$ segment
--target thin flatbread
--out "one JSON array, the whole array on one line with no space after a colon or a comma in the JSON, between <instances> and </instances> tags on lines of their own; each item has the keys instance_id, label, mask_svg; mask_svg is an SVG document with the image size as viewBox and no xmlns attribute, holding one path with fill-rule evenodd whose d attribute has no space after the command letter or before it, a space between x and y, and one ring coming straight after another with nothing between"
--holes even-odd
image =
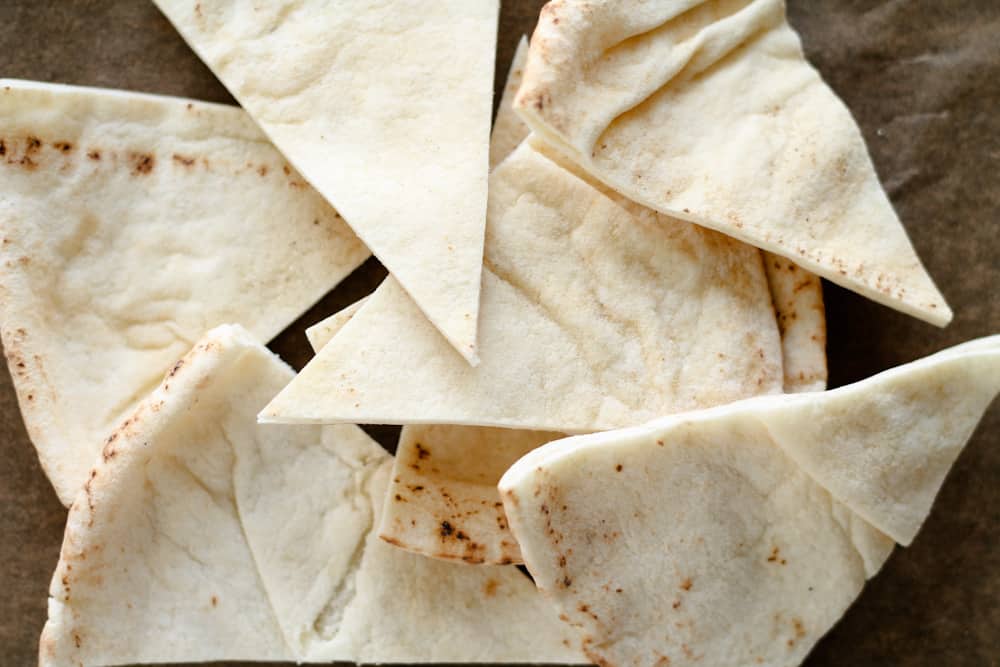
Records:
<instances>
[{"instance_id":1,"label":"thin flatbread","mask_svg":"<svg viewBox=\"0 0 1000 667\"><path fill-rule=\"evenodd\" d=\"M26 426L44 469L64 505L73 500L108 434L160 380L169 366L212 326L238 320L262 341L272 338L365 260L370 253L326 201L292 169L242 110L234 107L134 93L8 80L0 82L0 172L4 184L0 197L0 307L3 344Z\"/></svg>"},{"instance_id":2,"label":"thin flatbread","mask_svg":"<svg viewBox=\"0 0 1000 667\"><path fill-rule=\"evenodd\" d=\"M720 404L748 396L782 390L781 346L759 252L716 233L607 197L524 144L492 173L480 334L482 364L472 368L440 342L391 276L289 386L261 414L261 420L301 423L461 424L565 432L586 432L635 423L690 407Z\"/></svg>"},{"instance_id":3,"label":"thin flatbread","mask_svg":"<svg viewBox=\"0 0 1000 667\"><path fill-rule=\"evenodd\" d=\"M499 0L394 0L376 3L360 0L343 0L331 6L326 0L283 0L265 3L224 0L154 0L159 8L294 166L336 208L447 340L472 364L477 362L477 328L487 195L488 151Z\"/></svg>"},{"instance_id":4,"label":"thin flatbread","mask_svg":"<svg viewBox=\"0 0 1000 667\"><path fill-rule=\"evenodd\" d=\"M569 624L581 630L586 655L600 665L797 665L846 610L891 552L892 540L908 545L926 516L947 472L1000 388L1000 335L960 346L830 392L761 397L713 409L669 417L641 427L557 441L531 452L511 468L499 482L506 513L529 570Z\"/></svg>"},{"instance_id":5,"label":"thin flatbread","mask_svg":"<svg viewBox=\"0 0 1000 667\"><path fill-rule=\"evenodd\" d=\"M784 0L668 0L664 2L560 0L544 6L531 44L523 82L514 105L533 130L592 175L624 195L651 208L708 227L790 259L806 269L873 300L941 327L951 321L951 310L925 270L879 182L860 131L846 107L806 61L798 36L786 21Z\"/></svg>"},{"instance_id":6,"label":"thin flatbread","mask_svg":"<svg viewBox=\"0 0 1000 667\"><path fill-rule=\"evenodd\" d=\"M434 558L461 561L465 563L506 565L523 562L516 542L510 534L497 487L501 475L522 456L545 443L561 438L562 434L529 430L447 425L409 425L402 428L378 530L381 539L403 549ZM307 331L312 348L318 353L367 301L366 297L322 321Z\"/></svg>"},{"instance_id":7,"label":"thin flatbread","mask_svg":"<svg viewBox=\"0 0 1000 667\"><path fill-rule=\"evenodd\" d=\"M224 326L211 331L116 431L71 508L60 560L50 590L49 615L40 644L40 665L54 666L236 660L391 662L583 662L580 652L566 648L574 633L563 627L528 579L512 568L469 568L417 557L380 542L373 533L391 464L388 455L356 427L281 427L257 425L254 413L294 373L238 326Z\"/></svg>"},{"instance_id":8,"label":"thin flatbread","mask_svg":"<svg viewBox=\"0 0 1000 667\"><path fill-rule=\"evenodd\" d=\"M763 260L781 337L785 393L825 390L828 375L826 357L826 324L821 279L786 258L764 251ZM491 168L500 162L530 135L530 129L513 108L513 100L522 80L527 57L528 41L522 38L513 58L493 129L490 154ZM573 171L579 176L586 175Z\"/></svg>"}]
</instances>

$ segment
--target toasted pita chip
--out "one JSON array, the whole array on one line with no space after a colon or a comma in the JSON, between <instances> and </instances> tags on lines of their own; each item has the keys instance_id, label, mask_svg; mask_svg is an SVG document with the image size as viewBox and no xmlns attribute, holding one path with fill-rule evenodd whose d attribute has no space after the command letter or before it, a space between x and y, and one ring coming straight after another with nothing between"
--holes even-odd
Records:
<instances>
[{"instance_id":1,"label":"toasted pita chip","mask_svg":"<svg viewBox=\"0 0 1000 667\"><path fill-rule=\"evenodd\" d=\"M47 666L235 660L265 660L387 662L582 662L580 652L566 648L573 633L562 626L528 579L512 568L470 568L417 557L382 543L373 533L391 464L388 455L354 426L290 428L257 425L254 416L260 405L292 376L292 371L237 326L225 326L211 331L116 431L70 511L61 557L50 589L49 616L40 645L40 664Z\"/></svg>"},{"instance_id":2,"label":"toasted pita chip","mask_svg":"<svg viewBox=\"0 0 1000 667\"><path fill-rule=\"evenodd\" d=\"M598 664L798 665L816 642L836 622L889 555L893 539L907 545L925 518L947 471L1000 387L1000 335L949 350L834 391L757 398L700 412L674 416L640 427L553 442L528 454L506 473L499 484L510 525L537 585L550 595L568 622L584 631L584 652Z\"/></svg>"},{"instance_id":3,"label":"toasted pita chip","mask_svg":"<svg viewBox=\"0 0 1000 667\"><path fill-rule=\"evenodd\" d=\"M574 432L608 429L696 406L712 405L781 389L780 341L758 252L721 235L607 197L523 144L492 175L480 339L483 363L472 369L446 347L391 277L282 393L261 414L262 421L457 424Z\"/></svg>"},{"instance_id":4,"label":"toasted pita chip","mask_svg":"<svg viewBox=\"0 0 1000 667\"><path fill-rule=\"evenodd\" d=\"M826 388L828 376L826 349L826 320L821 279L780 255L763 252L763 258L769 286L781 337L785 393L821 391Z\"/></svg>"},{"instance_id":5,"label":"toasted pita chip","mask_svg":"<svg viewBox=\"0 0 1000 667\"><path fill-rule=\"evenodd\" d=\"M477 361L476 344L487 192L488 152L498 11L498 0L394 0L390 2L342 1L333 6L324 0L249 3L238 0L155 0L156 4L304 177L331 202L444 336L471 364Z\"/></svg>"},{"instance_id":6,"label":"toasted pita chip","mask_svg":"<svg viewBox=\"0 0 1000 667\"><path fill-rule=\"evenodd\" d=\"M528 39L522 36L519 42L510 66L491 135L490 150L490 166L491 170L511 153L531 133L527 126L513 110L513 101L517 91L520 87L528 51Z\"/></svg>"},{"instance_id":7,"label":"toasted pita chip","mask_svg":"<svg viewBox=\"0 0 1000 667\"><path fill-rule=\"evenodd\" d=\"M171 364L211 327L230 321L241 321L260 339L271 339L370 255L336 212L289 167L245 113L238 108L148 95L9 80L0 82L0 171L4 184L0 197L0 305L3 343L28 433L61 500L68 505L82 485L104 439L145 394L155 387Z\"/></svg>"},{"instance_id":8,"label":"toasted pita chip","mask_svg":"<svg viewBox=\"0 0 1000 667\"><path fill-rule=\"evenodd\" d=\"M514 103L531 128L600 180L645 206L712 228L792 260L807 269L878 302L937 325L946 325L953 315L916 254L877 177L860 132L847 109L804 58L798 36L787 23L783 0L675 0L653 3L636 0L594 3L589 0L559 0L544 7L531 43L523 84Z\"/></svg>"}]
</instances>

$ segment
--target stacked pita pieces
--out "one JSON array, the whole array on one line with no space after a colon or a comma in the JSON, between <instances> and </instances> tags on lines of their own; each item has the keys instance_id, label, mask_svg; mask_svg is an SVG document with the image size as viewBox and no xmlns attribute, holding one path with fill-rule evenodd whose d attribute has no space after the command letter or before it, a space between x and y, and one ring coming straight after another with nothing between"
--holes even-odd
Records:
<instances>
[{"instance_id":1,"label":"stacked pita pieces","mask_svg":"<svg viewBox=\"0 0 1000 667\"><path fill-rule=\"evenodd\" d=\"M41 665L98 665L225 660L396 662L585 662L574 635L517 569L496 567L469 568L415 556L385 544L373 534L391 467L391 458L356 426L296 427L258 425L254 415L294 373L239 326L222 326L205 335L112 435L71 509L61 555L50 591L49 618L41 637Z\"/></svg>"},{"instance_id":2,"label":"stacked pita pieces","mask_svg":"<svg viewBox=\"0 0 1000 667\"><path fill-rule=\"evenodd\" d=\"M525 453L561 435L550 431L479 426L432 425L407 425L402 429L395 464L379 536L395 545L432 557L461 560L468 563L521 563L516 541L510 536L496 485L504 471ZM764 255L765 269L781 337L784 391L825 388L826 372L825 345L825 322L820 280L780 257ZM513 112L511 105L526 55L526 41L522 39L513 60L491 140L491 162L498 164L507 157L506 151L528 137L529 131ZM364 300L312 327L307 333L317 353L368 300Z\"/></svg>"},{"instance_id":3,"label":"stacked pita pieces","mask_svg":"<svg viewBox=\"0 0 1000 667\"><path fill-rule=\"evenodd\" d=\"M710 228L787 258L806 269L880 303L942 327L953 315L922 265L879 182L859 130L847 109L804 58L799 38L786 21L784 0L694 0L595 2L588 0L555 0L542 8L515 105L530 128L584 171L629 198L655 210Z\"/></svg>"},{"instance_id":4,"label":"stacked pita pieces","mask_svg":"<svg viewBox=\"0 0 1000 667\"><path fill-rule=\"evenodd\" d=\"M550 596L568 624L581 630L586 656L600 665L651 664L798 665L859 594L866 580L876 574L897 542L907 546L918 532L949 469L1000 388L1000 335L961 345L863 381L828 392L761 397L712 409L669 417L644 426L553 442L526 455L506 472L500 484L507 517L535 583Z\"/></svg>"},{"instance_id":5,"label":"stacked pita pieces","mask_svg":"<svg viewBox=\"0 0 1000 667\"><path fill-rule=\"evenodd\" d=\"M478 363L477 330L487 193L488 148L499 1L495 0L394 0L390 2L306 0L302 2L249 3L242 0L153 0L182 35L301 174L340 211L357 234L387 268L423 314L470 364Z\"/></svg>"},{"instance_id":6,"label":"stacked pita pieces","mask_svg":"<svg viewBox=\"0 0 1000 667\"><path fill-rule=\"evenodd\" d=\"M158 384L165 371L210 328L231 321L241 322L261 341L276 336L370 255L335 210L292 169L242 110L233 107L141 94L19 81L0 80L0 172L4 185L0 195L0 305L3 345L26 425L43 467L64 505L73 501L110 431Z\"/></svg>"},{"instance_id":7,"label":"stacked pita pieces","mask_svg":"<svg viewBox=\"0 0 1000 667\"><path fill-rule=\"evenodd\" d=\"M20 82L2 83L3 165L12 185L1 194L3 339L29 430L61 499L73 500L39 653L44 665L234 660L798 665L899 543L912 541L951 465L999 388L1000 338L977 340L854 385L827 392L822 277L939 326L952 317L888 204L851 115L809 66L777 0L594 3L562 0L547 5L531 42L519 45L487 155L497 0L327 4L154 1L247 110L151 96ZM392 274L373 294L308 330L317 357L297 376L262 346L368 256L365 243ZM356 423L404 425L395 461L356 427ZM548 601L510 563L525 562Z\"/></svg>"}]
</instances>

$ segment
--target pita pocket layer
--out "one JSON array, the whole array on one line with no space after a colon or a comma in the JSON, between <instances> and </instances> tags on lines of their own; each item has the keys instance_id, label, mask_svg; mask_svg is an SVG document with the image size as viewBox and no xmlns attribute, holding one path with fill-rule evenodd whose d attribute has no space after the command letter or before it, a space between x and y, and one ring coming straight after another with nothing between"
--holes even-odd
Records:
<instances>
[{"instance_id":1,"label":"pita pocket layer","mask_svg":"<svg viewBox=\"0 0 1000 667\"><path fill-rule=\"evenodd\" d=\"M373 533L391 464L388 455L355 426L291 427L256 425L255 411L293 375L291 370L237 326L213 329L114 433L70 510L61 556L50 590L49 617L40 642L40 664L47 666L233 660L395 662L582 662L580 653L565 647L572 637L527 579L514 568L469 568L418 557L382 543Z\"/></svg>"},{"instance_id":2,"label":"pita pocket layer","mask_svg":"<svg viewBox=\"0 0 1000 667\"><path fill-rule=\"evenodd\" d=\"M826 357L826 323L821 280L784 257L763 251L763 259L781 336L785 393L826 389L827 372ZM520 86L527 57L527 40L522 39L517 48L508 76L494 126L491 147L491 165L499 164L518 144L529 136L530 130L513 108L512 103L516 91ZM568 165L550 150L546 152L544 143L536 141L532 144L564 166L573 169L573 164ZM578 176L587 177L577 169L573 172ZM600 183L590 183L600 188Z\"/></svg>"},{"instance_id":3,"label":"pita pocket layer","mask_svg":"<svg viewBox=\"0 0 1000 667\"><path fill-rule=\"evenodd\" d=\"M331 202L441 333L473 365L477 360L477 328L487 193L488 153L498 12L498 0L396 0L376 3L348 0L331 5L324 0L249 3L238 0L154 0L180 33L303 176Z\"/></svg>"},{"instance_id":4,"label":"pita pocket layer","mask_svg":"<svg viewBox=\"0 0 1000 667\"><path fill-rule=\"evenodd\" d=\"M568 432L585 432L638 423L663 414L781 390L780 342L759 252L725 237L607 197L527 146L523 145L492 172L480 332L481 364L473 369L441 342L391 276L290 385L260 414L263 421L476 425Z\"/></svg>"},{"instance_id":5,"label":"pita pocket layer","mask_svg":"<svg viewBox=\"0 0 1000 667\"><path fill-rule=\"evenodd\" d=\"M551 597L570 624L582 630L586 655L600 665L745 665L796 666L845 611L888 556L893 540L908 545L926 516L946 474L1000 387L1000 336L960 346L833 391L756 398L708 410L669 417L641 427L557 441L526 455L506 473L499 484L510 525L537 585Z\"/></svg>"},{"instance_id":6,"label":"pita pocket layer","mask_svg":"<svg viewBox=\"0 0 1000 667\"><path fill-rule=\"evenodd\" d=\"M804 268L889 307L943 327L953 313L926 272L878 180L859 129L847 109L804 58L799 38L786 21L784 0L690 0L603 2L560 0L544 7L531 43L523 84L514 103L531 128L600 180L630 198L652 208L719 231L795 261Z\"/></svg>"},{"instance_id":7,"label":"pita pocket layer","mask_svg":"<svg viewBox=\"0 0 1000 667\"><path fill-rule=\"evenodd\" d=\"M368 251L334 210L293 171L242 110L232 107L133 93L7 80L0 82L0 231L0 308L4 348L28 432L62 502L71 503L108 434L160 380L171 364L211 327L237 320L263 341L276 335L368 257Z\"/></svg>"}]
</instances>

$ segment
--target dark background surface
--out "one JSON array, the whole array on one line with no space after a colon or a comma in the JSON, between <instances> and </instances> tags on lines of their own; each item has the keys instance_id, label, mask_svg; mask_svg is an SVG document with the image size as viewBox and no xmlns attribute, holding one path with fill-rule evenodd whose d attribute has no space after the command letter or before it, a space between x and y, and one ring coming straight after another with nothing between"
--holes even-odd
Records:
<instances>
[{"instance_id":1,"label":"dark background surface","mask_svg":"<svg viewBox=\"0 0 1000 667\"><path fill-rule=\"evenodd\" d=\"M957 314L951 326L942 331L827 284L831 383L836 387L967 339L1000 331L1000 77L1000 1L888 0L790 0L790 21L801 32L809 57L857 116L883 181L923 260ZM911 548L898 550L842 621L815 649L807 666L1000 666L1000 410L994 405L953 470L923 530ZM0 76L123 88L226 102L233 100L151 4L140 0L0 0ZM65 513L40 469L22 424L6 367L0 376L0 664L18 667L36 664L37 637L44 623L47 583L57 561ZM302 329L375 288L385 271L372 259L270 346L299 368L310 356ZM497 80L502 82L519 36L532 30L541 0L504 0L499 38ZM374 429L384 444L391 444L394 428Z\"/></svg>"}]
</instances>

